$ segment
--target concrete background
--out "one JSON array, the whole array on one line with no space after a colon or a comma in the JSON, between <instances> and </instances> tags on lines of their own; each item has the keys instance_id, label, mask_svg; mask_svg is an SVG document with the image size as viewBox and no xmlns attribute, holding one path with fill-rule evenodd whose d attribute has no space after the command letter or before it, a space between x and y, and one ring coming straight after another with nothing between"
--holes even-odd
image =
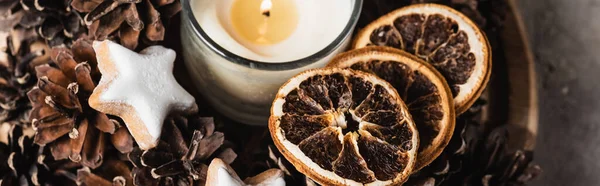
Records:
<instances>
[{"instance_id":1,"label":"concrete background","mask_svg":"<svg viewBox=\"0 0 600 186\"><path fill-rule=\"evenodd\" d=\"M526 25L535 56L538 79L538 84L540 115L539 135L535 153L535 161L541 165L544 171L541 177L534 181L533 185L600 185L600 0L517 0Z\"/></svg>"}]
</instances>

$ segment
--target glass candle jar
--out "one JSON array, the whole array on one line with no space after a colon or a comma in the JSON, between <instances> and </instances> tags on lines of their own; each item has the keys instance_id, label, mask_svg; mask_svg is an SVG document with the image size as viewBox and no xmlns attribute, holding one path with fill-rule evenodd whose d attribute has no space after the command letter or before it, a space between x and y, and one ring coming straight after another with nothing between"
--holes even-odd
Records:
<instances>
[{"instance_id":1,"label":"glass candle jar","mask_svg":"<svg viewBox=\"0 0 600 186\"><path fill-rule=\"evenodd\" d=\"M181 33L184 59L192 80L201 93L217 111L234 120L243 123L253 125L267 125L272 102L280 86L291 77L305 70L324 67L335 55L346 50L351 40L351 36L358 19L362 5L362 0L348 0L351 4L350 18L346 21L342 31L334 37L332 42L327 44L320 50L299 59L287 61L264 61L246 58L226 49L218 44L206 31L207 27L203 29L197 20L208 19L204 14L198 12L210 11L198 6L213 0L182 0L182 15ZM337 10L334 9L329 12L334 15ZM310 39L320 39L318 38L306 38Z\"/></svg>"}]
</instances>

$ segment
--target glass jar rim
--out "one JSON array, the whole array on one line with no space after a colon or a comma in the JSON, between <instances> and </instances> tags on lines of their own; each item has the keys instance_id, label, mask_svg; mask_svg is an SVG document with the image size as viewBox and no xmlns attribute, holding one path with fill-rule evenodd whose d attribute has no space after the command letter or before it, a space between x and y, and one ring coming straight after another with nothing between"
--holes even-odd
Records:
<instances>
[{"instance_id":1,"label":"glass jar rim","mask_svg":"<svg viewBox=\"0 0 600 186\"><path fill-rule=\"evenodd\" d=\"M213 40L208 35L200 26L191 8L191 0L181 0L183 12L181 16L186 16L186 19L181 19L184 21L188 21L191 26L193 31L208 48L215 53L233 63L250 68L254 69L274 71L289 70L300 68L312 64L329 55L341 46L346 38L352 35L352 32L358 21L362 8L363 0L354 0L353 9L350 18L342 31L335 39L335 40L324 48L313 54L307 57L291 61L277 62L263 62L250 59L240 56L229 51L219 45Z\"/></svg>"}]
</instances>

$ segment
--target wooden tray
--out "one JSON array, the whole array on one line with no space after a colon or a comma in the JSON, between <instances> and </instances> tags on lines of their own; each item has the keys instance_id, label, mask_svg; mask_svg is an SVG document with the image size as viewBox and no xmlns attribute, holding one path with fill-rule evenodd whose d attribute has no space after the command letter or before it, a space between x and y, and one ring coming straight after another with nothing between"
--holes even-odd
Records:
<instances>
[{"instance_id":1,"label":"wooden tray","mask_svg":"<svg viewBox=\"0 0 600 186\"><path fill-rule=\"evenodd\" d=\"M538 117L537 91L533 56L531 52L522 19L516 6L515 0L506 0L508 4L508 11L505 18L504 27L501 31L499 37L495 38L501 45L500 50L493 52L494 61L492 77L487 89L481 96L490 103L484 106L481 119L486 128L491 129L498 126L506 127L509 132L509 148L530 151L534 150L537 135ZM202 114L213 116L225 121L220 123L221 127L217 126L219 131L236 136L226 135L226 139L235 143L234 148L238 156L233 166L241 177L248 176L244 169L248 169L248 164L256 161L251 154L256 148L260 148L265 139L270 139L268 131L265 127L248 126L230 121L225 117L216 112L203 99L194 86L193 81L189 78L181 57L177 56L174 72L178 81L191 93L196 97ZM173 48L181 55L180 39L178 34L167 35L165 47ZM179 26L169 26L169 33L179 33ZM169 25L179 25L179 19L175 19Z\"/></svg>"},{"instance_id":2,"label":"wooden tray","mask_svg":"<svg viewBox=\"0 0 600 186\"><path fill-rule=\"evenodd\" d=\"M504 64L494 64L493 77L490 83L486 96L490 96L490 107L487 111L488 121L493 124L501 124L495 122L505 122L509 131L510 137L509 145L514 148L534 151L538 128L538 101L534 60L530 47L523 21L515 0L507 0L509 7L509 11L506 16L503 30L500 35L502 43L503 53L495 53L492 55L502 55L505 62Z\"/></svg>"}]
</instances>

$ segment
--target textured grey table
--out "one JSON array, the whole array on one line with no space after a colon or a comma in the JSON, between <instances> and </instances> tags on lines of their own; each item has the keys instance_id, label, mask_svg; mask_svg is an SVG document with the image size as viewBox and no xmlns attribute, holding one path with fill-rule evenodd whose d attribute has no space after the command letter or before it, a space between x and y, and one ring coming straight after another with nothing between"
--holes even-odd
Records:
<instances>
[{"instance_id":1,"label":"textured grey table","mask_svg":"<svg viewBox=\"0 0 600 186\"><path fill-rule=\"evenodd\" d=\"M537 70L540 113L539 130L535 155L535 161L541 165L544 170L542 176L532 185L600 185L600 0L521 0L519 4L535 56Z\"/></svg>"}]
</instances>

